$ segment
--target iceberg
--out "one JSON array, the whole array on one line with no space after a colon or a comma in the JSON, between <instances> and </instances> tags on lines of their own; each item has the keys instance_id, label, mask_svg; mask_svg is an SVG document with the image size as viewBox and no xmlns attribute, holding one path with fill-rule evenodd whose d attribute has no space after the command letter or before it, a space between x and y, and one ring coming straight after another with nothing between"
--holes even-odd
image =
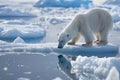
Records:
<instances>
[{"instance_id":1,"label":"iceberg","mask_svg":"<svg viewBox=\"0 0 120 80\"><path fill-rule=\"evenodd\" d=\"M28 24L24 25L6 25L6 26L2 28L1 26L0 31L0 40L6 41L9 42L13 42L17 37L21 37L25 42L30 43L34 43L38 42L44 38L46 33L45 29L44 28L37 25L31 25L33 24L27 25ZM13 26L10 28L6 27L8 26ZM19 27L16 27L17 26Z\"/></svg>"},{"instance_id":2,"label":"iceberg","mask_svg":"<svg viewBox=\"0 0 120 80\"><path fill-rule=\"evenodd\" d=\"M0 15L1 19L3 17L35 17L36 15L28 12L22 11L18 9L15 9L15 10L11 8L7 7L0 7Z\"/></svg>"},{"instance_id":3,"label":"iceberg","mask_svg":"<svg viewBox=\"0 0 120 80\"><path fill-rule=\"evenodd\" d=\"M21 37L17 37L13 42L14 43L25 43L23 39Z\"/></svg>"},{"instance_id":4,"label":"iceberg","mask_svg":"<svg viewBox=\"0 0 120 80\"><path fill-rule=\"evenodd\" d=\"M58 63L58 68L67 76L73 80L119 80L119 76L120 68L119 70L120 65L117 64L120 62L120 58L113 57L105 58L107 57L99 58L94 56L90 57L86 57L85 55L85 57L81 56L76 57L76 59L75 60L71 60L69 56L67 56L59 55L58 58L59 62Z\"/></svg>"},{"instance_id":5,"label":"iceberg","mask_svg":"<svg viewBox=\"0 0 120 80\"><path fill-rule=\"evenodd\" d=\"M120 80L119 75L120 77L119 72L116 68L117 67L112 67L108 75L106 80Z\"/></svg>"},{"instance_id":6,"label":"iceberg","mask_svg":"<svg viewBox=\"0 0 120 80\"><path fill-rule=\"evenodd\" d=\"M120 0L106 0L103 4L111 5L115 5L119 6L120 2Z\"/></svg>"}]
</instances>

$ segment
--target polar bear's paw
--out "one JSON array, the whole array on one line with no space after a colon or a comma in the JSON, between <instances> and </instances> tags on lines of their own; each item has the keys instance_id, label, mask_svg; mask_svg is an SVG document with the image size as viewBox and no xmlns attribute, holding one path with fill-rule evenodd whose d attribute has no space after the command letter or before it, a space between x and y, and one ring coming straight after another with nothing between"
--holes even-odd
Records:
<instances>
[{"instance_id":1,"label":"polar bear's paw","mask_svg":"<svg viewBox=\"0 0 120 80\"><path fill-rule=\"evenodd\" d=\"M75 45L75 42L68 42L68 45Z\"/></svg>"},{"instance_id":2,"label":"polar bear's paw","mask_svg":"<svg viewBox=\"0 0 120 80\"><path fill-rule=\"evenodd\" d=\"M87 47L89 47L93 46L92 42L87 42L86 44L82 44L82 46Z\"/></svg>"},{"instance_id":3,"label":"polar bear's paw","mask_svg":"<svg viewBox=\"0 0 120 80\"><path fill-rule=\"evenodd\" d=\"M98 44L100 41L101 40L98 40L94 41L94 43Z\"/></svg>"},{"instance_id":4,"label":"polar bear's paw","mask_svg":"<svg viewBox=\"0 0 120 80\"><path fill-rule=\"evenodd\" d=\"M97 45L102 46L103 45L107 45L108 42L106 41L101 41L97 43Z\"/></svg>"}]
</instances>

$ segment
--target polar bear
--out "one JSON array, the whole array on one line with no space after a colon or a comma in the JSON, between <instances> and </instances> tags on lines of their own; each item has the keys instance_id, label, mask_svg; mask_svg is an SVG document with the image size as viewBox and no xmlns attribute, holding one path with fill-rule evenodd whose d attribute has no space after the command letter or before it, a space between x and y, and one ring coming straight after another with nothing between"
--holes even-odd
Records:
<instances>
[{"instance_id":1,"label":"polar bear","mask_svg":"<svg viewBox=\"0 0 120 80\"><path fill-rule=\"evenodd\" d=\"M62 30L58 38L59 44L58 43L58 48L63 48L66 43L68 42L69 46L70 45L75 45L75 44L79 39L81 34L84 37L85 39L86 44L81 45L84 46L92 46L93 44L94 39L95 37L93 36L97 36L96 37L97 40L95 42L100 45L106 45L108 42L108 34L110 30L113 26L113 21L111 16L106 10L97 8L93 8L95 9L91 9L84 13L77 14L73 19L65 28L65 29ZM71 41L69 42L67 41Z\"/></svg>"}]
</instances>

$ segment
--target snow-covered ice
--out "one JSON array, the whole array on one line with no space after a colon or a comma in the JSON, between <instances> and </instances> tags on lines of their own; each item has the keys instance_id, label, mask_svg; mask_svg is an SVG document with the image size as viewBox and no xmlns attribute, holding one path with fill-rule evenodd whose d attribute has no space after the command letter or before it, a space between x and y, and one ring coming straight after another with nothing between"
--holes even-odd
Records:
<instances>
[{"instance_id":1,"label":"snow-covered ice","mask_svg":"<svg viewBox=\"0 0 120 80\"><path fill-rule=\"evenodd\" d=\"M56 79L52 79L55 80L63 80L59 77L54 78Z\"/></svg>"},{"instance_id":2,"label":"snow-covered ice","mask_svg":"<svg viewBox=\"0 0 120 80\"><path fill-rule=\"evenodd\" d=\"M115 68L117 67L112 67L106 79L107 80L119 80L120 78L120 76L118 70ZM113 78L113 76L114 76L114 77Z\"/></svg>"},{"instance_id":3,"label":"snow-covered ice","mask_svg":"<svg viewBox=\"0 0 120 80\"><path fill-rule=\"evenodd\" d=\"M31 80L28 78L21 78L23 77L16 79L18 80Z\"/></svg>"},{"instance_id":4,"label":"snow-covered ice","mask_svg":"<svg viewBox=\"0 0 120 80\"><path fill-rule=\"evenodd\" d=\"M1 46L0 48L1 48L0 52L3 52L7 54L11 54L13 53L14 55L14 51L16 53L25 53L27 54L32 53L36 54L34 53L40 54L38 53L45 54L49 54L53 53L66 55L70 56L68 55L74 56L79 56L77 55L85 56L89 56L87 57L91 56L106 57L108 57L117 56L119 52L119 48L118 47L113 45L99 46L88 47L88 48L80 46L81 45L71 46L67 45L65 48L61 49L57 48L58 44L56 43L45 43L41 44L43 43L39 44L27 44L21 45L23 44L19 45L21 44L14 44L15 42L10 44L8 43L7 43ZM11 49L8 48L11 46ZM20 40L22 39L18 39L18 41ZM16 43L18 43L17 41ZM2 55L1 53L0 55ZM4 53L3 55L5 55Z\"/></svg>"},{"instance_id":5,"label":"snow-covered ice","mask_svg":"<svg viewBox=\"0 0 120 80\"><path fill-rule=\"evenodd\" d=\"M33 13L23 12L18 9L15 10L11 8L6 7L2 7L1 9L0 7L0 17L35 17L37 15L31 14Z\"/></svg>"},{"instance_id":6,"label":"snow-covered ice","mask_svg":"<svg viewBox=\"0 0 120 80\"><path fill-rule=\"evenodd\" d=\"M75 56L78 58L74 61L69 60L71 64L68 64L73 66L71 68L72 70L68 72L76 75L79 79L80 80L111 80L112 78L120 80L120 68L119 70L120 64L120 52L117 50L120 50L120 40L119 36L120 32L120 10L119 6L120 2L119 0L101 0L101 4L95 6L91 0L82 0L83 2L79 0L37 0L33 1L33 0L28 1L14 0L1 0L0 3L0 65L1 63L0 69L1 73L0 74L0 80L55 80L69 80L69 79L59 72L57 68L57 61L58 63L57 57L59 54L66 55L67 57L71 56ZM108 11L112 15L114 23L114 26L108 38L110 45L104 46L94 46L90 48L85 49L87 48L81 46L82 43L84 43L84 39L81 37L80 43L76 43L78 44L74 46L67 45L62 49L58 49L57 47L58 43L57 39L57 35L69 22L76 14L81 12L82 13L92 7L95 7L102 8ZM62 66L64 67L64 66L68 67L67 64ZM110 51L111 52L106 52L106 51ZM66 60L62 61L63 62Z\"/></svg>"},{"instance_id":7,"label":"snow-covered ice","mask_svg":"<svg viewBox=\"0 0 120 80\"><path fill-rule=\"evenodd\" d=\"M119 0L105 0L103 4L112 5L116 6L120 6L119 4L120 2Z\"/></svg>"},{"instance_id":8,"label":"snow-covered ice","mask_svg":"<svg viewBox=\"0 0 120 80\"><path fill-rule=\"evenodd\" d=\"M73 61L71 62L73 67L71 71L73 72L71 73L76 73L76 74L79 78L79 80L105 80L108 74L112 67L114 67L118 70L116 71L119 72L120 72L120 68L119 70L120 65L118 65L120 61L120 58L110 57L112 58L105 58L91 57L84 57L78 56L76 60L77 61ZM114 76L114 79L116 80L115 77L114 75L112 75L110 76L112 77ZM117 76L116 78L118 78L118 77L118 73L117 73L116 77Z\"/></svg>"},{"instance_id":9,"label":"snow-covered ice","mask_svg":"<svg viewBox=\"0 0 120 80\"><path fill-rule=\"evenodd\" d=\"M12 25L8 24L0 24L4 26L0 28L0 39L3 40L10 42L13 42L17 37L21 37L25 42L35 42L35 41L31 41L34 40L36 40L37 43L38 42L44 37L46 33L43 27L36 25L30 25L32 24L28 25L21 25L17 24L19 25L10 24Z\"/></svg>"}]
</instances>

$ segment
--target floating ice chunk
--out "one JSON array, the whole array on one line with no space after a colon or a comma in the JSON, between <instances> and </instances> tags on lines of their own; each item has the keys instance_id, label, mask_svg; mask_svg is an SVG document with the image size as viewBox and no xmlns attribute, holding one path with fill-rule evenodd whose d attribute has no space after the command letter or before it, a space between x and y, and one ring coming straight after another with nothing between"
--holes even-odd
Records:
<instances>
[{"instance_id":1,"label":"floating ice chunk","mask_svg":"<svg viewBox=\"0 0 120 80\"><path fill-rule=\"evenodd\" d=\"M19 78L16 80L31 80L28 78Z\"/></svg>"},{"instance_id":2,"label":"floating ice chunk","mask_svg":"<svg viewBox=\"0 0 120 80\"><path fill-rule=\"evenodd\" d=\"M104 4L111 5L119 5L120 1L120 0L105 0Z\"/></svg>"},{"instance_id":3,"label":"floating ice chunk","mask_svg":"<svg viewBox=\"0 0 120 80\"><path fill-rule=\"evenodd\" d=\"M25 43L23 39L21 37L17 37L13 42L14 43Z\"/></svg>"},{"instance_id":4,"label":"floating ice chunk","mask_svg":"<svg viewBox=\"0 0 120 80\"><path fill-rule=\"evenodd\" d=\"M17 36L22 35L20 31L16 29L11 29L13 30L5 30L1 32L1 37L0 38L16 38Z\"/></svg>"},{"instance_id":5,"label":"floating ice chunk","mask_svg":"<svg viewBox=\"0 0 120 80\"><path fill-rule=\"evenodd\" d=\"M31 72L25 72L22 74L29 74L29 75L33 73Z\"/></svg>"},{"instance_id":6,"label":"floating ice chunk","mask_svg":"<svg viewBox=\"0 0 120 80\"><path fill-rule=\"evenodd\" d=\"M3 70L6 71L9 69L6 67L4 67Z\"/></svg>"},{"instance_id":7,"label":"floating ice chunk","mask_svg":"<svg viewBox=\"0 0 120 80\"><path fill-rule=\"evenodd\" d=\"M55 43L45 43L41 44L24 44L24 46L20 48L12 46L15 48L9 50L6 48L10 48L8 47L12 45L11 44L7 44L2 46L0 46L0 48L5 46L4 50L2 49L0 52L5 51L3 52L15 52L17 50L18 52L22 52L23 51L27 53L39 53L48 54L53 53L66 55L75 56L80 56L78 55L85 56L91 56L106 57L113 57L117 55L119 51L119 50L118 46L113 45L99 46L88 47L78 46L79 45L75 46L66 46L62 49L58 49L57 46L59 44Z\"/></svg>"},{"instance_id":8,"label":"floating ice chunk","mask_svg":"<svg viewBox=\"0 0 120 80\"><path fill-rule=\"evenodd\" d=\"M59 24L65 21L63 21L63 20L55 18L52 18L52 20L51 18L49 22L52 24L57 25L55 24Z\"/></svg>"},{"instance_id":9,"label":"floating ice chunk","mask_svg":"<svg viewBox=\"0 0 120 80\"><path fill-rule=\"evenodd\" d=\"M116 31L120 31L120 21L118 22L117 22L113 25L115 25L113 29Z\"/></svg>"},{"instance_id":10,"label":"floating ice chunk","mask_svg":"<svg viewBox=\"0 0 120 80\"><path fill-rule=\"evenodd\" d=\"M112 71L113 72L116 74L117 74L116 76L118 79L118 72L119 71L120 73L120 69L119 69L120 65L118 63L120 62L120 58L112 57L107 58L103 57L105 58L91 57L86 57L78 56L76 60L77 61L73 61L71 62L72 66L72 72L76 73L77 77L79 77L79 80L82 80L80 79L85 80L105 80L108 74L109 74L109 70L111 73L110 69L111 71L111 68L115 66L117 70L119 70L118 71L117 71L116 72L114 68ZM112 80L118 80L116 79L109 79Z\"/></svg>"},{"instance_id":11,"label":"floating ice chunk","mask_svg":"<svg viewBox=\"0 0 120 80\"><path fill-rule=\"evenodd\" d=\"M57 77L52 80L63 80L59 77Z\"/></svg>"},{"instance_id":12,"label":"floating ice chunk","mask_svg":"<svg viewBox=\"0 0 120 80\"><path fill-rule=\"evenodd\" d=\"M116 22L120 21L120 16L119 12L115 12L111 14L113 18L113 21Z\"/></svg>"},{"instance_id":13,"label":"floating ice chunk","mask_svg":"<svg viewBox=\"0 0 120 80\"><path fill-rule=\"evenodd\" d=\"M0 16L3 17L9 17L7 16L12 17L10 16L15 17L35 17L36 15L29 12L24 12L26 11L22 12L24 11L20 11L20 9L13 10L12 8L7 7L3 7L1 8L0 9Z\"/></svg>"},{"instance_id":14,"label":"floating ice chunk","mask_svg":"<svg viewBox=\"0 0 120 80\"><path fill-rule=\"evenodd\" d=\"M108 75L106 80L120 80L120 76L118 70L114 67L112 67Z\"/></svg>"},{"instance_id":15,"label":"floating ice chunk","mask_svg":"<svg viewBox=\"0 0 120 80\"><path fill-rule=\"evenodd\" d=\"M17 37L21 37L25 42L38 42L36 41L40 42L38 41L43 40L41 39L45 36L46 32L44 28L37 25L7 25L6 24L6 28L5 26L3 30L1 27L0 38L0 40L8 41L9 42L13 42ZM8 26L12 26L9 28L7 26ZM17 26L19 27L16 27Z\"/></svg>"}]
</instances>

